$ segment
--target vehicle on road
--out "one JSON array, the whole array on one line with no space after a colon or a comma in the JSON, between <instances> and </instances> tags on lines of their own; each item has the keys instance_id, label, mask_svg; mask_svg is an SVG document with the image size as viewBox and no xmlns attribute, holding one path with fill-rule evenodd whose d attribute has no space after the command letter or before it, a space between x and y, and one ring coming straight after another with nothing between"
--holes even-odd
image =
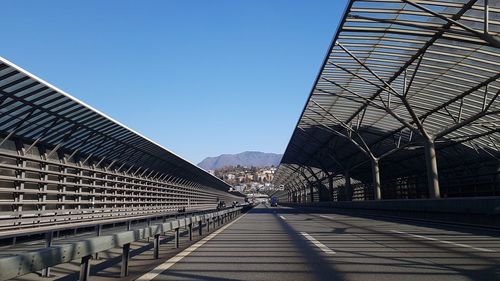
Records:
<instances>
[{"instance_id":1,"label":"vehicle on road","mask_svg":"<svg viewBox=\"0 0 500 281\"><path fill-rule=\"evenodd\" d=\"M270 203L271 207L277 207L278 205L278 198L274 196L272 198L271 196Z\"/></svg>"}]
</instances>

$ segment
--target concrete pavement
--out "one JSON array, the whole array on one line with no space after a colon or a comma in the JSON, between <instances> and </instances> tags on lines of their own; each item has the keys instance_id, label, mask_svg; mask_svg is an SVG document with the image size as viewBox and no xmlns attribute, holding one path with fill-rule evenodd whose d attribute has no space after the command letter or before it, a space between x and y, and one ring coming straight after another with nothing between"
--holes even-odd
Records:
<instances>
[{"instance_id":1,"label":"concrete pavement","mask_svg":"<svg viewBox=\"0 0 500 281\"><path fill-rule=\"evenodd\" d=\"M255 208L235 222L191 252L183 254L163 272L156 276L153 280L500 280L500 232L472 228L434 224L417 223L409 221L359 217L346 214L308 213L305 209L283 208L269 208L262 205Z\"/></svg>"}]
</instances>

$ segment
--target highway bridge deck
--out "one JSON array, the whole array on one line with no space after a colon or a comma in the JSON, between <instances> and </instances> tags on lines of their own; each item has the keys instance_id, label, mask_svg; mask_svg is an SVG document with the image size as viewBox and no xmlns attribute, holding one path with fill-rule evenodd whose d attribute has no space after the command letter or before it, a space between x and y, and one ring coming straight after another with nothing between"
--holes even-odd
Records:
<instances>
[{"instance_id":1,"label":"highway bridge deck","mask_svg":"<svg viewBox=\"0 0 500 281\"><path fill-rule=\"evenodd\" d=\"M500 280L500 232L476 228L397 220L363 218L355 216L315 212L307 213L300 209L282 207L271 208L261 205L222 229L218 234L204 239L174 258L145 274L138 280Z\"/></svg>"}]
</instances>

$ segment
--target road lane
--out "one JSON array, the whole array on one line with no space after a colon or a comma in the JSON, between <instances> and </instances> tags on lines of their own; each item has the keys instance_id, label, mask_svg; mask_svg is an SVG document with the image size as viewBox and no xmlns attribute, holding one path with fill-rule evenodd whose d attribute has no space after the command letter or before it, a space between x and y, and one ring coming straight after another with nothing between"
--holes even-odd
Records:
<instances>
[{"instance_id":1,"label":"road lane","mask_svg":"<svg viewBox=\"0 0 500 281\"><path fill-rule=\"evenodd\" d=\"M442 243L449 244L456 246L468 248L473 249L477 251L488 252L495 252L494 250L488 249L483 248L473 247L469 245L458 243L453 242L445 240L442 240L430 237L419 235L413 234L395 230L391 230L391 231L399 234L408 235L410 236L433 241L438 241Z\"/></svg>"},{"instance_id":2,"label":"road lane","mask_svg":"<svg viewBox=\"0 0 500 281\"><path fill-rule=\"evenodd\" d=\"M343 214L308 213L307 209L283 208L269 208L261 205L195 249L184 255L166 270L160 273L153 280L500 280L500 233L472 228L441 226L435 224L415 223L410 221L369 218ZM334 254L325 250L330 249Z\"/></svg>"},{"instance_id":3,"label":"road lane","mask_svg":"<svg viewBox=\"0 0 500 281\"><path fill-rule=\"evenodd\" d=\"M332 273L336 272L331 264L327 263L325 258L321 254L316 252L300 234L291 230L285 222L274 213L275 209L269 209L263 206L259 206L251 211L236 223L230 226L214 238L161 274L153 280L332 280ZM333 275L334 279L341 280L340 276Z\"/></svg>"},{"instance_id":4,"label":"road lane","mask_svg":"<svg viewBox=\"0 0 500 281\"><path fill-rule=\"evenodd\" d=\"M291 209L283 208L280 213L295 213L287 216L287 222L298 231L306 231L325 245L336 250L337 254L330 259L344 275L347 279L356 280L374 280L387 278L405 280L500 280L500 234L495 232L473 229L455 228L448 226L439 227L435 224L430 224L426 226L421 222L416 225L411 222L403 223L400 219L395 222L337 214L331 214L303 213L309 210ZM436 238L432 241L394 233L391 229ZM472 245L472 249L453 244L465 244ZM491 250L492 252L477 251L478 247ZM454 243L444 243L440 241L449 241Z\"/></svg>"}]
</instances>

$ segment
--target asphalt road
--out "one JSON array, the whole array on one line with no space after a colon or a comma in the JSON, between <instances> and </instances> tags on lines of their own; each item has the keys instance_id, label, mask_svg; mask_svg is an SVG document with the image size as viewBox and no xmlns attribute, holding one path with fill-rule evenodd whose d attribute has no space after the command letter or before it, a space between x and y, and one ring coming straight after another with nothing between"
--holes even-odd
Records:
<instances>
[{"instance_id":1,"label":"asphalt road","mask_svg":"<svg viewBox=\"0 0 500 281\"><path fill-rule=\"evenodd\" d=\"M140 280L500 280L500 232L468 227L434 224L395 219L371 217L361 217L347 214L309 213L305 210L288 208L269 208L262 205L255 208L226 227L202 240L141 278Z\"/></svg>"}]
</instances>

